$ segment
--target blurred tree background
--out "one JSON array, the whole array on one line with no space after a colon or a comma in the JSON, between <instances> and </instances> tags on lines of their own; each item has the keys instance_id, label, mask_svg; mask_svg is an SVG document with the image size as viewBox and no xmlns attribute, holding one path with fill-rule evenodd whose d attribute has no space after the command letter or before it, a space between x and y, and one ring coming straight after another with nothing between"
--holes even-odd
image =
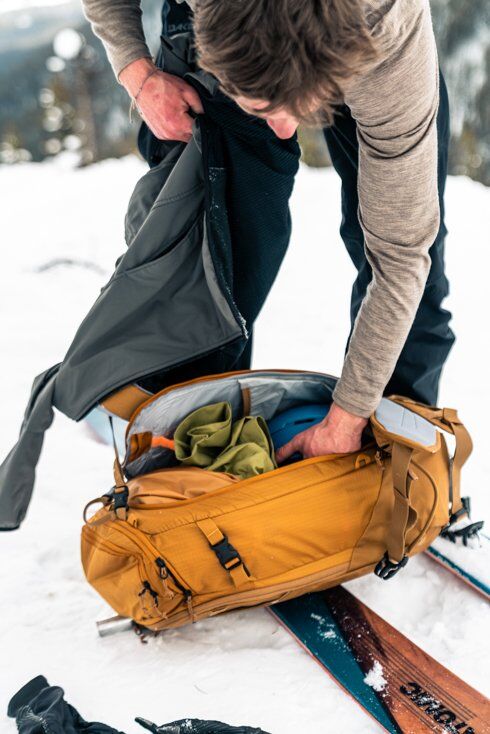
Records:
<instances>
[{"instance_id":1,"label":"blurred tree background","mask_svg":"<svg viewBox=\"0 0 490 734\"><path fill-rule=\"evenodd\" d=\"M129 123L129 103L125 91L116 83L100 42L93 35L82 13L80 0L0 0L0 163L9 164L32 160L40 161L53 156L63 156L70 165L82 166L109 157L119 157L135 150L137 125ZM431 0L441 65L449 87L452 122L452 141L450 156L450 171L455 174L465 174L490 186L490 0ZM300 135L304 160L312 166L328 166L328 157L321 131L303 128ZM145 27L153 51L156 47L160 30L160 0L142 0Z\"/></svg>"}]
</instances>

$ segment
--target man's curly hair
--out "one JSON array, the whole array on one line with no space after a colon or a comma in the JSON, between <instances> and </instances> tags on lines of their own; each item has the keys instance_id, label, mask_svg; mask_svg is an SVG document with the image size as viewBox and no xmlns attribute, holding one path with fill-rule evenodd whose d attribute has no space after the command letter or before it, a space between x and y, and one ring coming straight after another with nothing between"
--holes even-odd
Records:
<instances>
[{"instance_id":1,"label":"man's curly hair","mask_svg":"<svg viewBox=\"0 0 490 734\"><path fill-rule=\"evenodd\" d=\"M342 102L342 83L351 78L368 62L377 56L366 22L366 0L197 0L194 12L195 37L200 66L217 77L226 94L269 102L263 111L270 113L282 107L304 122L332 122L335 105Z\"/></svg>"}]
</instances>

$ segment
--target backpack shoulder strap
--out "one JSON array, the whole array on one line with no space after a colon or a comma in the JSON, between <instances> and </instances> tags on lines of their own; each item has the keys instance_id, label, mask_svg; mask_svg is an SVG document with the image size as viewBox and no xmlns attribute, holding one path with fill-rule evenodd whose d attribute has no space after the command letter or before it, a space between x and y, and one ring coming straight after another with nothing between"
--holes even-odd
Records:
<instances>
[{"instance_id":1,"label":"backpack shoulder strap","mask_svg":"<svg viewBox=\"0 0 490 734\"><path fill-rule=\"evenodd\" d=\"M414 476L410 466L415 447L394 440L392 447L392 470L394 494L394 504L391 524L387 536L387 552L376 568L376 574L384 578L389 578L406 563L406 533L416 520L416 515L410 505L410 489ZM437 427L454 435L456 440L456 448L449 466L449 490L450 512L453 517L463 506L460 493L461 469L472 452L472 442L468 432L458 416L456 410L447 408L441 409L425 405L400 396L392 396L390 399L424 418Z\"/></svg>"},{"instance_id":2,"label":"backpack shoulder strap","mask_svg":"<svg viewBox=\"0 0 490 734\"><path fill-rule=\"evenodd\" d=\"M410 399L398 396L392 396L391 399L423 417L434 425L442 430L454 435L456 443L456 448L453 456L450 460L450 509L452 514L457 513L462 508L461 495L461 469L473 451L473 444L469 433L460 419L456 410L451 408L439 408L419 403Z\"/></svg>"}]
</instances>

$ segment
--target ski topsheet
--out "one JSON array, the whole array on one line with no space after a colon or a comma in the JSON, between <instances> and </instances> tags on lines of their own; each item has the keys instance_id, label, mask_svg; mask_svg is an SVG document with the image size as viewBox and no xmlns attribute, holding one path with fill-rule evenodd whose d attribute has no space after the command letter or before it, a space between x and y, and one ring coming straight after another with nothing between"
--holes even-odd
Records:
<instances>
[{"instance_id":1,"label":"ski topsheet","mask_svg":"<svg viewBox=\"0 0 490 734\"><path fill-rule=\"evenodd\" d=\"M351 696L390 734L425 734L429 732L444 734L490 734L490 701L437 662L342 587L308 595L275 605L269 609L275 617Z\"/></svg>"}]
</instances>

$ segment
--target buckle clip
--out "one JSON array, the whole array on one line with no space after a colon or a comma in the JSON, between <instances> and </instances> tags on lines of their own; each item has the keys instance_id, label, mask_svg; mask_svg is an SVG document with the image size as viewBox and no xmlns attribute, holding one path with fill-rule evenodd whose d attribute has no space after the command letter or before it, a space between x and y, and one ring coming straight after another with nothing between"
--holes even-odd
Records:
<instances>
[{"instance_id":1,"label":"buckle clip","mask_svg":"<svg viewBox=\"0 0 490 734\"><path fill-rule=\"evenodd\" d=\"M466 515L469 519L471 516L471 504L470 497L462 497L461 500L462 507L456 512L452 513L449 520L448 527L455 523L462 517Z\"/></svg>"},{"instance_id":2,"label":"buckle clip","mask_svg":"<svg viewBox=\"0 0 490 734\"><path fill-rule=\"evenodd\" d=\"M222 539L222 540L215 544L210 546L216 555L222 567L229 571L242 564L241 556L228 540L226 534Z\"/></svg>"},{"instance_id":3,"label":"buckle clip","mask_svg":"<svg viewBox=\"0 0 490 734\"><path fill-rule=\"evenodd\" d=\"M117 519L125 519L128 506L129 495L129 491L128 487L124 485L125 486L115 486L106 494L103 496L108 498L111 508Z\"/></svg>"},{"instance_id":4,"label":"buckle clip","mask_svg":"<svg viewBox=\"0 0 490 734\"><path fill-rule=\"evenodd\" d=\"M407 565L409 559L406 555L398 562L391 561L388 555L388 552L386 552L375 568L375 575L384 580L388 580L395 576L398 572L400 570Z\"/></svg>"}]
</instances>

